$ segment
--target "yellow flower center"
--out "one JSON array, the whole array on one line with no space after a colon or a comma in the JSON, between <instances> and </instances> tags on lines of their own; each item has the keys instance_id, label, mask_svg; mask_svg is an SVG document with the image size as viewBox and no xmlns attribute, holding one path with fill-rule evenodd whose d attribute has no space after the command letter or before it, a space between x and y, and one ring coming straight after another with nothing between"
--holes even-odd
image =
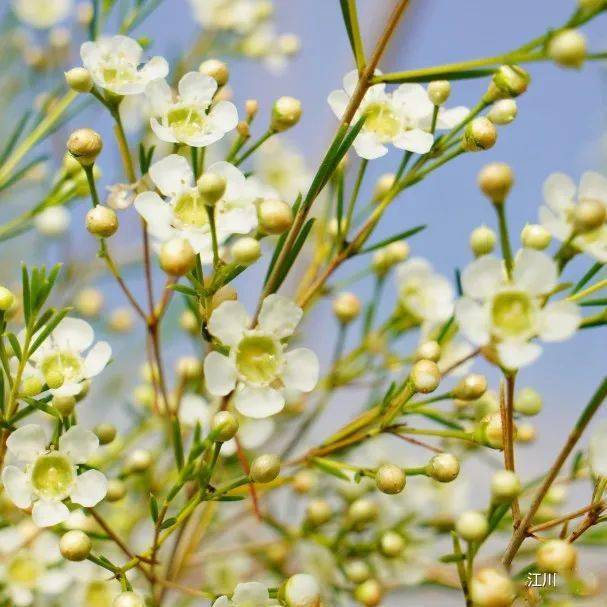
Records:
<instances>
[{"instance_id":1,"label":"yellow flower center","mask_svg":"<svg viewBox=\"0 0 607 607\"><path fill-rule=\"evenodd\" d=\"M69 459L61 453L57 452L49 452L38 457L34 463L31 473L31 483L34 490L40 497L47 499L61 500L65 499L68 495L76 477L75 468Z\"/></svg>"},{"instance_id":2,"label":"yellow flower center","mask_svg":"<svg viewBox=\"0 0 607 607\"><path fill-rule=\"evenodd\" d=\"M204 127L206 120L205 115L190 107L180 107L169 110L167 118L168 124L171 127L178 137L186 137L194 135L200 132Z\"/></svg>"},{"instance_id":3,"label":"yellow flower center","mask_svg":"<svg viewBox=\"0 0 607 607\"><path fill-rule=\"evenodd\" d=\"M243 338L239 344L236 359L237 366L239 371L246 379L255 384L262 385L269 385L276 377L280 368L281 358L281 351L280 346L271 336L257 335L250 335Z\"/></svg>"},{"instance_id":4,"label":"yellow flower center","mask_svg":"<svg viewBox=\"0 0 607 607\"><path fill-rule=\"evenodd\" d=\"M8 581L13 584L30 589L35 587L38 579L42 572L41 568L37 560L28 554L17 554L9 563L6 572Z\"/></svg>"},{"instance_id":5,"label":"yellow flower center","mask_svg":"<svg viewBox=\"0 0 607 607\"><path fill-rule=\"evenodd\" d=\"M184 194L178 199L174 207L174 216L184 225L199 228L208 225L208 214L200 197L193 191Z\"/></svg>"},{"instance_id":6,"label":"yellow flower center","mask_svg":"<svg viewBox=\"0 0 607 607\"><path fill-rule=\"evenodd\" d=\"M57 372L62 374L65 382L77 382L81 380L83 376L83 362L81 357L74 353L67 351L58 351L48 355L41 363L41 369L42 373L46 378L51 373Z\"/></svg>"},{"instance_id":7,"label":"yellow flower center","mask_svg":"<svg viewBox=\"0 0 607 607\"><path fill-rule=\"evenodd\" d=\"M111 85L119 83L126 83L135 81L133 75L133 71L130 67L114 66L107 66L102 69L102 74L103 78L107 84Z\"/></svg>"},{"instance_id":8,"label":"yellow flower center","mask_svg":"<svg viewBox=\"0 0 607 607\"><path fill-rule=\"evenodd\" d=\"M524 291L504 291L496 295L493 300L491 310L491 315L494 331L498 337L513 338L527 338L533 335L534 329L535 307L531 299Z\"/></svg>"},{"instance_id":9,"label":"yellow flower center","mask_svg":"<svg viewBox=\"0 0 607 607\"><path fill-rule=\"evenodd\" d=\"M392 109L388 103L381 103L377 102L369 105L364 111L366 118L364 126L365 130L375 133L381 140L386 141L393 139L398 134L401 129L401 122L396 114Z\"/></svg>"}]
</instances>

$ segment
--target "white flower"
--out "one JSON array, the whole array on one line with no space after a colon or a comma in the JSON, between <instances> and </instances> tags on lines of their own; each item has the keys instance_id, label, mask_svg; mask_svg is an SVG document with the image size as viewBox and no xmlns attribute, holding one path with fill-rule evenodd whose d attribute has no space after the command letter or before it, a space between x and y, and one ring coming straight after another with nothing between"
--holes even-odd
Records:
<instances>
[{"instance_id":1,"label":"white flower","mask_svg":"<svg viewBox=\"0 0 607 607\"><path fill-rule=\"evenodd\" d=\"M28 424L13 432L7 442L8 451L21 466L9 465L3 469L2 480L8 496L18 508L25 509L33 504L32 517L34 523L40 527L52 526L65 521L69 515L69 510L63 502L68 498L74 503L87 507L93 507L105 497L107 488L107 478L100 472L93 469L79 474L77 465L85 463L99 447L99 441L95 434L76 425L60 436L57 450L48 450L48 439L42 427L35 424Z\"/></svg>"},{"instance_id":2,"label":"white flower","mask_svg":"<svg viewBox=\"0 0 607 607\"><path fill-rule=\"evenodd\" d=\"M316 355L308 348L299 348L286 352L283 340L291 336L302 318L303 311L287 298L274 294L264 300L256 327L249 330L250 318L242 304L235 301L224 302L212 313L208 326L209 332L229 348L229 356L216 351L209 353L205 359L204 366L207 388L212 395L222 396L234 392L233 401L236 408L243 415L255 418L264 418L280 412L286 402L280 387L292 388L307 392L312 391L318 382L319 364Z\"/></svg>"},{"instance_id":3,"label":"white flower","mask_svg":"<svg viewBox=\"0 0 607 607\"><path fill-rule=\"evenodd\" d=\"M69 228L71 220L70 212L63 206L52 206L45 209L36 216L34 220L34 224L39 233L45 236L56 237L63 235Z\"/></svg>"},{"instance_id":4,"label":"white flower","mask_svg":"<svg viewBox=\"0 0 607 607\"><path fill-rule=\"evenodd\" d=\"M50 390L52 393L63 396L80 394L82 387L82 382L101 373L108 363L111 357L111 347L107 342L103 341L93 344L94 338L94 332L91 326L84 320L69 317L62 320L38 349L31 355L30 364L46 379L51 373L60 372L65 380L59 388ZM24 332L20 332L20 339L22 344L24 339ZM84 356L86 349L88 353Z\"/></svg>"},{"instance_id":5,"label":"white flower","mask_svg":"<svg viewBox=\"0 0 607 607\"><path fill-rule=\"evenodd\" d=\"M259 4L259 0L189 0L194 14L194 18L204 27L208 29L221 30L230 30L239 33L245 33L249 31L257 25L260 16L258 8Z\"/></svg>"},{"instance_id":6,"label":"white flower","mask_svg":"<svg viewBox=\"0 0 607 607\"><path fill-rule=\"evenodd\" d=\"M179 408L179 418L182 425L193 427L199 422L203 430L208 429L211 418L211 412L209 404L205 398L197 394L187 393L181 397Z\"/></svg>"},{"instance_id":7,"label":"white flower","mask_svg":"<svg viewBox=\"0 0 607 607\"><path fill-rule=\"evenodd\" d=\"M260 583L256 582L243 583L238 584L231 599L224 595L220 597L213 603L213 607L265 607L271 604L267 587Z\"/></svg>"},{"instance_id":8,"label":"white flower","mask_svg":"<svg viewBox=\"0 0 607 607\"><path fill-rule=\"evenodd\" d=\"M420 258L413 258L397 266L397 278L399 293L399 302L404 309L418 321L431 323L442 322L448 319L452 315L454 293L451 285L445 277L435 272L427 260Z\"/></svg>"},{"instance_id":9,"label":"white flower","mask_svg":"<svg viewBox=\"0 0 607 607\"><path fill-rule=\"evenodd\" d=\"M548 342L565 340L574 334L579 325L581 317L578 306L565 300L546 303L546 297L557 285L558 270L555 261L543 252L523 248L515 258L511 281L507 278L502 261L490 256L480 257L468 266L462 274L463 297L456 302L456 318L464 335L476 346L495 345L501 364L506 368L515 369L533 362L541 353L541 346L529 341L536 337Z\"/></svg>"},{"instance_id":10,"label":"white flower","mask_svg":"<svg viewBox=\"0 0 607 607\"><path fill-rule=\"evenodd\" d=\"M143 93L146 87L151 81L166 77L169 70L168 63L163 57L155 56L142 66L143 49L134 39L124 36L103 37L93 42L85 42L81 47L80 53L83 64L89 71L96 85L118 95L137 95Z\"/></svg>"},{"instance_id":11,"label":"white flower","mask_svg":"<svg viewBox=\"0 0 607 607\"><path fill-rule=\"evenodd\" d=\"M41 29L49 28L64 20L69 14L73 5L72 0L13 0L12 4L18 18L25 23L33 27Z\"/></svg>"},{"instance_id":12,"label":"white flower","mask_svg":"<svg viewBox=\"0 0 607 607\"><path fill-rule=\"evenodd\" d=\"M145 92L150 104L152 117L150 123L155 135L163 141L174 143L183 143L193 147L205 147L222 139L225 134L236 128L238 121L237 109L231 102L221 101L211 104L218 86L213 78L199 72L189 72L182 77L178 85L178 94L176 99L169 85L162 79L154 80L147 85Z\"/></svg>"},{"instance_id":13,"label":"white flower","mask_svg":"<svg viewBox=\"0 0 607 607\"><path fill-rule=\"evenodd\" d=\"M262 446L269 440L273 433L275 428L275 424L273 420L267 418L261 419L256 419L243 417L239 420L238 439L243 449L249 450L253 450ZM235 438L222 444L221 455L225 457L229 457L235 454L237 450L237 444Z\"/></svg>"},{"instance_id":14,"label":"white flower","mask_svg":"<svg viewBox=\"0 0 607 607\"><path fill-rule=\"evenodd\" d=\"M602 421L598 426L592 435L589 444L589 452L588 456L591 469L595 475L600 476L607 477L607 449L605 448L607 437L607 421Z\"/></svg>"},{"instance_id":15,"label":"white flower","mask_svg":"<svg viewBox=\"0 0 607 607\"><path fill-rule=\"evenodd\" d=\"M146 221L153 237L162 242L178 237L188 240L196 252L201 254L203 263L210 263L212 259L212 243L207 211L195 185L193 172L187 161L180 155L171 155L150 166L150 177L160 192L167 199L163 200L156 192L145 192L137 196L134 206ZM222 244L231 234L245 234L257 227L257 213L255 202L259 196L259 189L255 181L246 178L241 171L229 163L222 161L209 166L208 172L223 176L227 184L223 197L215 204L215 216L218 240Z\"/></svg>"},{"instance_id":16,"label":"white flower","mask_svg":"<svg viewBox=\"0 0 607 607\"><path fill-rule=\"evenodd\" d=\"M552 174L544 183L543 192L546 205L540 208L539 215L541 223L555 237L564 242L569 240L573 231L574 213L578 203L584 200L590 200L601 203L605 207L607 216L607 179L598 173L592 172L583 173L578 189L570 177L561 173ZM572 243L576 248L586 253L601 262L607 263L607 222L591 231L579 235L573 238Z\"/></svg>"}]
</instances>

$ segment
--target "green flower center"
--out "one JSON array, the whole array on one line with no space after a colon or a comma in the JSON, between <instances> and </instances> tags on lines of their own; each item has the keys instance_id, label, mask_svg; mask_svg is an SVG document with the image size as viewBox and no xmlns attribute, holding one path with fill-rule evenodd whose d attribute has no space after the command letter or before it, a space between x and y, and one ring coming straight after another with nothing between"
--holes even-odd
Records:
<instances>
[{"instance_id":1,"label":"green flower center","mask_svg":"<svg viewBox=\"0 0 607 607\"><path fill-rule=\"evenodd\" d=\"M187 192L178 199L174 207L174 214L179 221L184 225L199 228L208 225L208 214L200 197L193 192Z\"/></svg>"},{"instance_id":2,"label":"green flower center","mask_svg":"<svg viewBox=\"0 0 607 607\"><path fill-rule=\"evenodd\" d=\"M51 373L57 372L63 375L65 382L77 382L81 380L83 376L83 362L81 357L74 353L67 351L53 352L43 360L41 364L41 369L42 373L46 378Z\"/></svg>"},{"instance_id":3,"label":"green flower center","mask_svg":"<svg viewBox=\"0 0 607 607\"><path fill-rule=\"evenodd\" d=\"M134 81L132 69L120 67L103 67L102 74L104 79L106 83L112 85L112 84L130 82Z\"/></svg>"},{"instance_id":4,"label":"green flower center","mask_svg":"<svg viewBox=\"0 0 607 607\"><path fill-rule=\"evenodd\" d=\"M521 291L504 291L496 295L493 300L491 312L492 322L495 332L501 337L530 337L534 330L535 308L531 299L527 294Z\"/></svg>"},{"instance_id":5,"label":"green flower center","mask_svg":"<svg viewBox=\"0 0 607 607\"><path fill-rule=\"evenodd\" d=\"M196 134L202 130L206 121L206 116L194 109L189 107L179 107L169 110L167 118L168 124L178 136L191 136Z\"/></svg>"},{"instance_id":6,"label":"green flower center","mask_svg":"<svg viewBox=\"0 0 607 607\"><path fill-rule=\"evenodd\" d=\"M84 607L111 607L112 603L112 597L109 590L108 584L102 581L93 581L87 585L84 597Z\"/></svg>"},{"instance_id":7,"label":"green flower center","mask_svg":"<svg viewBox=\"0 0 607 607\"><path fill-rule=\"evenodd\" d=\"M76 476L74 467L69 459L61 453L57 452L51 452L46 454L39 456L34 463L31 474L31 483L36 493L41 497L47 499L63 500L68 496Z\"/></svg>"},{"instance_id":8,"label":"green flower center","mask_svg":"<svg viewBox=\"0 0 607 607\"><path fill-rule=\"evenodd\" d=\"M374 133L379 136L382 140L391 140L401 131L401 122L388 103L371 103L364 111L366 118L364 126L365 129Z\"/></svg>"},{"instance_id":9,"label":"green flower center","mask_svg":"<svg viewBox=\"0 0 607 607\"><path fill-rule=\"evenodd\" d=\"M272 337L261 335L251 335L243 338L239 344L236 359L237 366L239 371L246 379L255 384L262 385L269 385L276 377L280 368L281 358L281 351L280 346Z\"/></svg>"},{"instance_id":10,"label":"green flower center","mask_svg":"<svg viewBox=\"0 0 607 607\"><path fill-rule=\"evenodd\" d=\"M38 579L42 572L38 561L28 554L21 554L14 557L9 563L6 572L8 581L16 585L30 589L34 588Z\"/></svg>"}]
</instances>

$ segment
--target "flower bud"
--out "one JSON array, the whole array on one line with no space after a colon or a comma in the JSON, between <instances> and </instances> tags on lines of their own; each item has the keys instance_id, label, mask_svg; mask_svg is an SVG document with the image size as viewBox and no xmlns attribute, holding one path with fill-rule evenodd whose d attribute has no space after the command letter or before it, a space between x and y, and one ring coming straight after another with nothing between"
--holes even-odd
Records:
<instances>
[{"instance_id":1,"label":"flower bud","mask_svg":"<svg viewBox=\"0 0 607 607\"><path fill-rule=\"evenodd\" d=\"M267 234L276 235L282 234L291 227L293 220L293 212L291 207L284 201L273 199L269 199L261 202L259 206L259 221L261 229Z\"/></svg>"},{"instance_id":2,"label":"flower bud","mask_svg":"<svg viewBox=\"0 0 607 607\"><path fill-rule=\"evenodd\" d=\"M152 454L148 451L143 449L138 449L134 451L127 457L125 466L128 471L132 473L140 473L149 469L153 462Z\"/></svg>"},{"instance_id":3,"label":"flower bud","mask_svg":"<svg viewBox=\"0 0 607 607\"><path fill-rule=\"evenodd\" d=\"M250 127L248 122L244 121L239 121L237 124L236 129L238 133L242 138L246 139L250 137Z\"/></svg>"},{"instance_id":4,"label":"flower bud","mask_svg":"<svg viewBox=\"0 0 607 607\"><path fill-rule=\"evenodd\" d=\"M102 293L99 289L91 288L85 288L77 293L74 303L77 311L84 316L89 317L94 317L98 315L103 305L104 297Z\"/></svg>"},{"instance_id":5,"label":"flower bud","mask_svg":"<svg viewBox=\"0 0 607 607\"><path fill-rule=\"evenodd\" d=\"M107 423L101 423L94 428L94 432L98 438L100 445L106 445L112 443L116 437L117 433L117 429L113 424Z\"/></svg>"},{"instance_id":6,"label":"flower bud","mask_svg":"<svg viewBox=\"0 0 607 607\"><path fill-rule=\"evenodd\" d=\"M522 489L520 481L518 477L514 472L507 470L501 470L494 473L491 482L491 491L494 501L501 503L508 503L518 496L521 492Z\"/></svg>"},{"instance_id":7,"label":"flower bud","mask_svg":"<svg viewBox=\"0 0 607 607\"><path fill-rule=\"evenodd\" d=\"M259 109L259 102L254 99L249 99L245 101L245 111L249 120L253 118L257 113Z\"/></svg>"},{"instance_id":8,"label":"flower bud","mask_svg":"<svg viewBox=\"0 0 607 607\"><path fill-rule=\"evenodd\" d=\"M316 486L317 482L316 474L309 470L304 469L298 472L294 475L292 485L295 492L299 494L305 494L310 492Z\"/></svg>"},{"instance_id":9,"label":"flower bud","mask_svg":"<svg viewBox=\"0 0 607 607\"><path fill-rule=\"evenodd\" d=\"M495 162L487 165L479 172L478 179L478 185L482 192L495 204L502 204L505 200L509 193L514 181L514 177L512 169L508 164L500 162Z\"/></svg>"},{"instance_id":10,"label":"flower bud","mask_svg":"<svg viewBox=\"0 0 607 607\"><path fill-rule=\"evenodd\" d=\"M52 370L45 374L45 380L47 385L49 389L55 389L60 388L63 384L65 380L64 374L60 371L56 370Z\"/></svg>"},{"instance_id":11,"label":"flower bud","mask_svg":"<svg viewBox=\"0 0 607 607\"><path fill-rule=\"evenodd\" d=\"M198 180L197 184L198 190L205 204L209 206L214 205L224 196L227 184L226 180L223 176L211 173L204 173Z\"/></svg>"},{"instance_id":12,"label":"flower bud","mask_svg":"<svg viewBox=\"0 0 607 607\"><path fill-rule=\"evenodd\" d=\"M429 360L420 360L413 365L410 374L410 379L416 391L425 394L430 393L437 389L440 383L441 377L440 371L436 363Z\"/></svg>"},{"instance_id":13,"label":"flower bud","mask_svg":"<svg viewBox=\"0 0 607 607\"><path fill-rule=\"evenodd\" d=\"M112 607L145 607L145 602L141 596L131 591L126 591L128 592L123 592L116 596L112 604Z\"/></svg>"},{"instance_id":14,"label":"flower bud","mask_svg":"<svg viewBox=\"0 0 607 607\"><path fill-rule=\"evenodd\" d=\"M481 422L481 426L484 440L486 444L495 449L503 449L504 446L503 441L503 432L501 416L498 412L485 417ZM516 436L516 427L513 425L513 430Z\"/></svg>"},{"instance_id":15,"label":"flower bud","mask_svg":"<svg viewBox=\"0 0 607 607\"><path fill-rule=\"evenodd\" d=\"M83 166L89 166L93 164L103 148L103 144L101 136L93 130L88 128L83 128L73 132L68 139L67 144L67 149L78 162Z\"/></svg>"},{"instance_id":16,"label":"flower bud","mask_svg":"<svg viewBox=\"0 0 607 607\"><path fill-rule=\"evenodd\" d=\"M189 241L181 238L175 238L166 242L161 246L160 253L160 264L162 269L167 273L173 276L182 276L189 272L194 266L196 262L196 255Z\"/></svg>"},{"instance_id":17,"label":"flower bud","mask_svg":"<svg viewBox=\"0 0 607 607\"><path fill-rule=\"evenodd\" d=\"M10 290L3 286L0 286L0 311L5 312L9 310L13 305L15 301L15 296Z\"/></svg>"},{"instance_id":18,"label":"flower bud","mask_svg":"<svg viewBox=\"0 0 607 607\"><path fill-rule=\"evenodd\" d=\"M179 358L176 365L176 370L179 376L186 380L190 380L198 378L202 373L203 367L199 359L194 356L184 356Z\"/></svg>"},{"instance_id":19,"label":"flower bud","mask_svg":"<svg viewBox=\"0 0 607 607\"><path fill-rule=\"evenodd\" d=\"M31 375L23 380L21 387L21 392L24 396L33 397L39 394L43 389L43 383L41 378L37 375Z\"/></svg>"},{"instance_id":20,"label":"flower bud","mask_svg":"<svg viewBox=\"0 0 607 607\"><path fill-rule=\"evenodd\" d=\"M385 173L379 177L375 185L373 192L373 200L377 202L381 201L390 191L394 185L396 180L396 175L393 173Z\"/></svg>"},{"instance_id":21,"label":"flower bud","mask_svg":"<svg viewBox=\"0 0 607 607\"><path fill-rule=\"evenodd\" d=\"M222 61L215 59L210 59L201 63L199 67L199 72L211 77L216 81L218 86L221 87L227 84L230 75L228 65Z\"/></svg>"},{"instance_id":22,"label":"flower bud","mask_svg":"<svg viewBox=\"0 0 607 607\"><path fill-rule=\"evenodd\" d=\"M399 263L406 260L409 256L410 252L410 248L408 244L404 241L397 241L391 243L384 248L388 262L392 265Z\"/></svg>"},{"instance_id":23,"label":"flower bud","mask_svg":"<svg viewBox=\"0 0 607 607\"><path fill-rule=\"evenodd\" d=\"M527 224L523 229L521 233L521 241L524 247L525 247L537 250L544 250L551 244L552 237L549 231L541 225L537 224Z\"/></svg>"},{"instance_id":24,"label":"flower bud","mask_svg":"<svg viewBox=\"0 0 607 607\"><path fill-rule=\"evenodd\" d=\"M460 464L458 459L455 455L448 453L441 453L432 457L427 465L426 470L427 474L433 479L439 482L446 483L453 481L458 476L460 469Z\"/></svg>"},{"instance_id":25,"label":"flower bud","mask_svg":"<svg viewBox=\"0 0 607 607\"><path fill-rule=\"evenodd\" d=\"M212 431L217 432L216 436L218 442L226 442L234 438L239 428L239 424L237 419L230 411L220 411L214 415L212 422Z\"/></svg>"},{"instance_id":26,"label":"flower bud","mask_svg":"<svg viewBox=\"0 0 607 607\"><path fill-rule=\"evenodd\" d=\"M65 73L65 79L69 88L79 93L89 93L93 87L93 80L91 74L86 68L80 67L75 67Z\"/></svg>"},{"instance_id":27,"label":"flower bud","mask_svg":"<svg viewBox=\"0 0 607 607\"><path fill-rule=\"evenodd\" d=\"M94 236L102 238L107 238L113 235L117 230L119 226L117 215L114 210L102 205L97 205L88 211L86 215L86 229Z\"/></svg>"},{"instance_id":28,"label":"flower bud","mask_svg":"<svg viewBox=\"0 0 607 607\"><path fill-rule=\"evenodd\" d=\"M279 457L273 454L265 454L257 457L253 462L250 469L250 477L253 482L261 484L266 484L272 482L279 476L281 467L281 461Z\"/></svg>"},{"instance_id":29,"label":"flower bud","mask_svg":"<svg viewBox=\"0 0 607 607\"><path fill-rule=\"evenodd\" d=\"M441 347L439 343L435 340L431 340L423 343L418 347L415 353L415 360L428 360L432 362L438 362L441 356Z\"/></svg>"},{"instance_id":30,"label":"flower bud","mask_svg":"<svg viewBox=\"0 0 607 607\"><path fill-rule=\"evenodd\" d=\"M378 581L371 579L362 583L355 589L354 596L357 601L366 607L375 607L381 603L383 596L382 589Z\"/></svg>"},{"instance_id":31,"label":"flower bud","mask_svg":"<svg viewBox=\"0 0 607 607\"><path fill-rule=\"evenodd\" d=\"M524 444L534 442L537 436L536 428L530 423L523 423L517 426L517 430L516 441Z\"/></svg>"},{"instance_id":32,"label":"flower bud","mask_svg":"<svg viewBox=\"0 0 607 607\"><path fill-rule=\"evenodd\" d=\"M492 81L492 87L494 90L489 93L494 99L501 97L507 98L512 97L516 97L522 94L527 90L530 80L528 72L519 66L513 65L502 65L494 75Z\"/></svg>"},{"instance_id":33,"label":"flower bud","mask_svg":"<svg viewBox=\"0 0 607 607\"><path fill-rule=\"evenodd\" d=\"M289 129L297 124L301 118L302 112L301 102L297 99L287 96L283 96L276 101L272 109L271 124L271 129L276 132L281 132Z\"/></svg>"},{"instance_id":34,"label":"flower bud","mask_svg":"<svg viewBox=\"0 0 607 607\"><path fill-rule=\"evenodd\" d=\"M455 527L458 534L464 539L471 542L482 540L486 535L489 529L489 525L486 516L480 512L476 511L465 511L457 519Z\"/></svg>"},{"instance_id":35,"label":"flower bud","mask_svg":"<svg viewBox=\"0 0 607 607\"><path fill-rule=\"evenodd\" d=\"M197 333L199 326L198 320L195 314L192 310L186 309L181 313L179 320L179 324L181 328L185 331L189 333Z\"/></svg>"},{"instance_id":36,"label":"flower bud","mask_svg":"<svg viewBox=\"0 0 607 607\"><path fill-rule=\"evenodd\" d=\"M380 550L383 555L389 558L394 558L400 555L403 551L405 547L405 543L404 538L400 534L393 531L388 531L383 533L380 539Z\"/></svg>"},{"instance_id":37,"label":"flower bud","mask_svg":"<svg viewBox=\"0 0 607 607\"><path fill-rule=\"evenodd\" d=\"M548 57L560 66L570 68L580 68L583 64L586 58L587 52L586 38L582 33L575 29L565 29L555 34L550 40L548 44L547 51Z\"/></svg>"},{"instance_id":38,"label":"flower bud","mask_svg":"<svg viewBox=\"0 0 607 607\"><path fill-rule=\"evenodd\" d=\"M475 152L489 149L493 147L497 140L497 131L493 123L487 117L479 117L472 120L467 126L464 133L462 144L463 149L468 152Z\"/></svg>"},{"instance_id":39,"label":"flower bud","mask_svg":"<svg viewBox=\"0 0 607 607\"><path fill-rule=\"evenodd\" d=\"M527 387L519 391L514 400L514 410L522 415L531 416L537 415L542 409L543 405L543 401L541 396L538 392L531 388Z\"/></svg>"},{"instance_id":40,"label":"flower bud","mask_svg":"<svg viewBox=\"0 0 607 607\"><path fill-rule=\"evenodd\" d=\"M131 308L122 306L112 311L108 320L108 328L112 331L119 333L126 333L132 330L134 326L134 317Z\"/></svg>"},{"instance_id":41,"label":"flower bud","mask_svg":"<svg viewBox=\"0 0 607 607\"><path fill-rule=\"evenodd\" d=\"M428 95L432 103L436 106L442 106L448 99L451 93L451 86L449 82L445 80L441 80L439 81L433 81L429 83L427 89Z\"/></svg>"},{"instance_id":42,"label":"flower bud","mask_svg":"<svg viewBox=\"0 0 607 607\"><path fill-rule=\"evenodd\" d=\"M326 500L318 499L310 502L306 509L306 520L313 526L317 527L326 524L332 517L333 513L330 505Z\"/></svg>"},{"instance_id":43,"label":"flower bud","mask_svg":"<svg viewBox=\"0 0 607 607\"><path fill-rule=\"evenodd\" d=\"M494 250L497 240L495 232L485 225L482 225L473 230L470 236L469 242L471 250L476 257L489 254Z\"/></svg>"},{"instance_id":44,"label":"flower bud","mask_svg":"<svg viewBox=\"0 0 607 607\"><path fill-rule=\"evenodd\" d=\"M353 560L346 563L344 567L345 573L348 580L355 584L361 584L370 578L371 574L371 569L363 560Z\"/></svg>"},{"instance_id":45,"label":"flower bud","mask_svg":"<svg viewBox=\"0 0 607 607\"><path fill-rule=\"evenodd\" d=\"M607 218L607 206L598 200L587 199L583 199L576 205L573 216L575 230L579 233L586 233L594 230L602 226L605 222Z\"/></svg>"},{"instance_id":46,"label":"flower bud","mask_svg":"<svg viewBox=\"0 0 607 607\"><path fill-rule=\"evenodd\" d=\"M318 584L314 577L306 574L296 574L288 579L281 591L281 596L288 607L321 607L320 589Z\"/></svg>"},{"instance_id":47,"label":"flower bud","mask_svg":"<svg viewBox=\"0 0 607 607\"><path fill-rule=\"evenodd\" d=\"M347 517L349 522L355 527L363 527L368 523L376 519L378 515L378 508L375 502L365 498L360 498L353 502L349 507Z\"/></svg>"},{"instance_id":48,"label":"flower bud","mask_svg":"<svg viewBox=\"0 0 607 607\"><path fill-rule=\"evenodd\" d=\"M301 43L300 39L297 35L293 34L283 34L278 37L278 47L282 53L288 56L292 56L297 54L301 48Z\"/></svg>"},{"instance_id":49,"label":"flower bud","mask_svg":"<svg viewBox=\"0 0 607 607\"><path fill-rule=\"evenodd\" d=\"M361 301L356 295L350 292L342 292L337 296L333 302L333 312L340 323L347 324L351 322L359 316L361 309Z\"/></svg>"},{"instance_id":50,"label":"flower bud","mask_svg":"<svg viewBox=\"0 0 607 607\"><path fill-rule=\"evenodd\" d=\"M461 380L452 391L454 398L465 401L471 401L479 398L487 391L487 381L485 376L478 374L469 374Z\"/></svg>"},{"instance_id":51,"label":"flower bud","mask_svg":"<svg viewBox=\"0 0 607 607\"><path fill-rule=\"evenodd\" d=\"M106 499L109 502L115 502L119 501L125 497L126 493L126 486L124 482L118 479L111 479L108 481Z\"/></svg>"},{"instance_id":52,"label":"flower bud","mask_svg":"<svg viewBox=\"0 0 607 607\"><path fill-rule=\"evenodd\" d=\"M470 593L475 607L511 607L515 597L515 589L511 580L504 573L492 568L485 568L476 572L471 580L470 589Z\"/></svg>"},{"instance_id":53,"label":"flower bud","mask_svg":"<svg viewBox=\"0 0 607 607\"><path fill-rule=\"evenodd\" d=\"M54 409L58 411L62 417L67 417L72 414L75 408L76 404L76 400L74 396L68 395L63 395L55 394L52 399L51 403Z\"/></svg>"},{"instance_id":54,"label":"flower bud","mask_svg":"<svg viewBox=\"0 0 607 607\"><path fill-rule=\"evenodd\" d=\"M518 111L517 102L513 99L502 99L495 102L487 114L487 117L495 124L500 126L510 124L516 118Z\"/></svg>"},{"instance_id":55,"label":"flower bud","mask_svg":"<svg viewBox=\"0 0 607 607\"><path fill-rule=\"evenodd\" d=\"M92 543L88 535L82 531L78 530L72 530L65 533L60 540L60 552L65 559L72 561L84 561L89 555L92 547Z\"/></svg>"},{"instance_id":56,"label":"flower bud","mask_svg":"<svg viewBox=\"0 0 607 607\"><path fill-rule=\"evenodd\" d=\"M234 261L238 264L244 266L249 266L259 259L261 255L261 247L259 241L251 237L242 237L235 241L231 248L231 254Z\"/></svg>"},{"instance_id":57,"label":"flower bud","mask_svg":"<svg viewBox=\"0 0 607 607\"><path fill-rule=\"evenodd\" d=\"M375 478L377 488L383 493L391 495L401 493L405 487L406 483L406 476L403 470L399 467L393 464L384 464L378 468Z\"/></svg>"},{"instance_id":58,"label":"flower bud","mask_svg":"<svg viewBox=\"0 0 607 607\"><path fill-rule=\"evenodd\" d=\"M574 546L565 540L557 539L552 539L542 544L538 549L536 553L536 561L539 569L543 571L549 572L568 573L574 570L577 562L577 551Z\"/></svg>"}]
</instances>

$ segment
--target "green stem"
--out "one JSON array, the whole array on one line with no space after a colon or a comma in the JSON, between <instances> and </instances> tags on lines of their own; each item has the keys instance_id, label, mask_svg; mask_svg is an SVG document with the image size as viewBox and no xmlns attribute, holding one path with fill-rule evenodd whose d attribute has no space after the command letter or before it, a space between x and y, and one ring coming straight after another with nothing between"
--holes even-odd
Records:
<instances>
[{"instance_id":1,"label":"green stem","mask_svg":"<svg viewBox=\"0 0 607 607\"><path fill-rule=\"evenodd\" d=\"M366 159L361 159L361 160L357 176L347 209L345 225L343 232L344 238L347 238L347 235L352 222L352 218L360 190L369 161Z\"/></svg>"},{"instance_id":2,"label":"green stem","mask_svg":"<svg viewBox=\"0 0 607 607\"><path fill-rule=\"evenodd\" d=\"M238 166L244 162L248 158L269 139L277 133L273 130L269 129L247 150L238 158L233 161L234 166Z\"/></svg>"},{"instance_id":3,"label":"green stem","mask_svg":"<svg viewBox=\"0 0 607 607\"><path fill-rule=\"evenodd\" d=\"M213 264L215 269L217 269L219 265L220 260L219 253L219 249L216 226L215 217L214 207L209 205L205 205L209 221L212 242L213 260Z\"/></svg>"},{"instance_id":4,"label":"green stem","mask_svg":"<svg viewBox=\"0 0 607 607\"><path fill-rule=\"evenodd\" d=\"M508 276L511 277L513 265L513 256L510 241L504 202L496 202L494 206L498 219L501 248Z\"/></svg>"}]
</instances>

